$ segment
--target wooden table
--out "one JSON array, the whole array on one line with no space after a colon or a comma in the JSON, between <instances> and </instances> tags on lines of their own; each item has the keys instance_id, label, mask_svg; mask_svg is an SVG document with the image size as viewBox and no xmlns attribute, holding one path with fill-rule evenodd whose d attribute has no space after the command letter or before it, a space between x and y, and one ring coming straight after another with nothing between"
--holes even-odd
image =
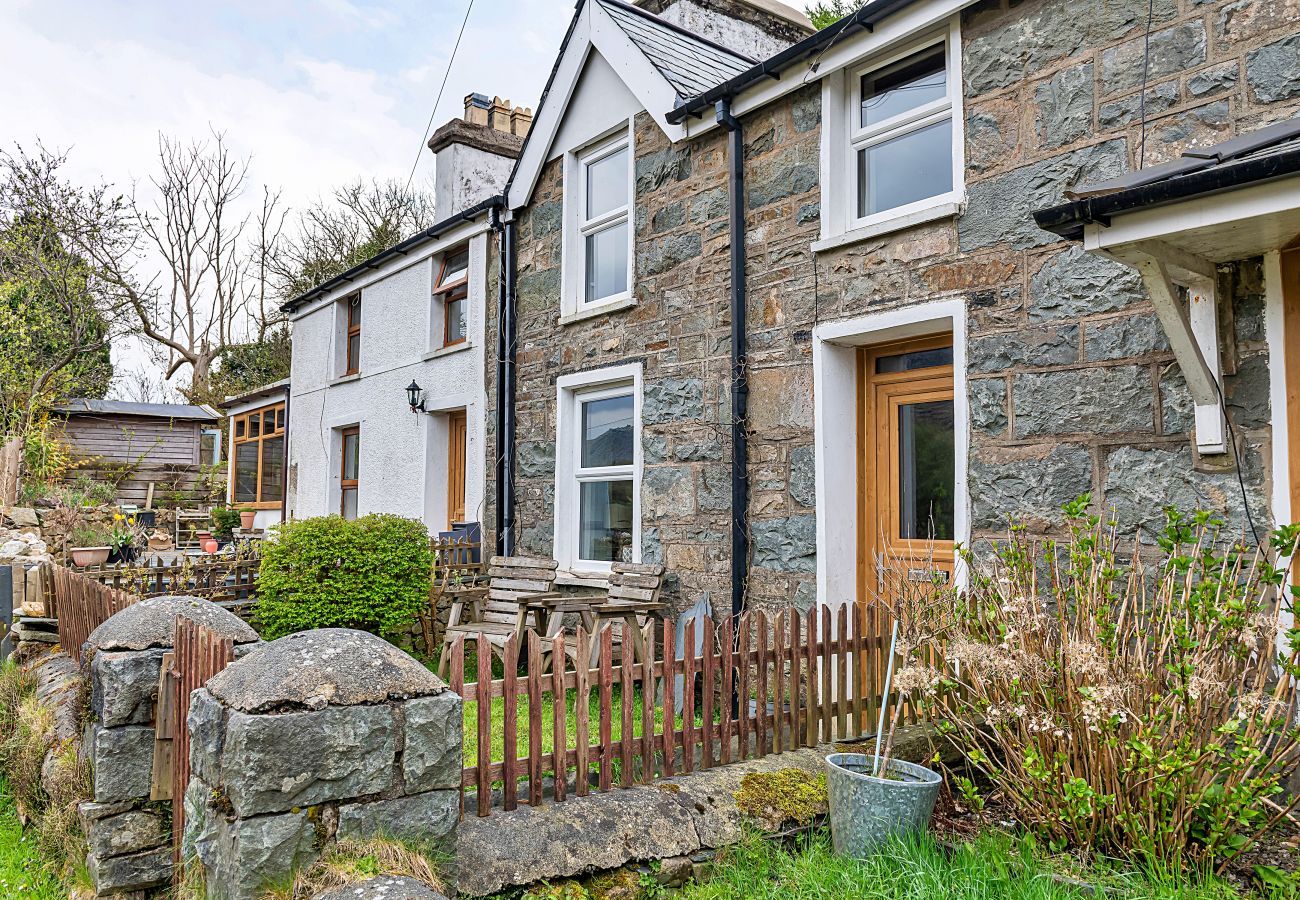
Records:
<instances>
[{"instance_id":1,"label":"wooden table","mask_svg":"<svg viewBox=\"0 0 1300 900\"><path fill-rule=\"evenodd\" d=\"M624 636L630 634L634 650L634 660L641 662L645 661L648 650L637 616L654 614L665 606L660 602L608 601L601 597L588 598L565 596L532 599L526 603L526 608L534 612L541 632L551 639L561 631L564 613L576 613L589 634L596 635L606 623L621 620L624 624ZM593 641L590 663L594 665L597 659L598 643Z\"/></svg>"}]
</instances>

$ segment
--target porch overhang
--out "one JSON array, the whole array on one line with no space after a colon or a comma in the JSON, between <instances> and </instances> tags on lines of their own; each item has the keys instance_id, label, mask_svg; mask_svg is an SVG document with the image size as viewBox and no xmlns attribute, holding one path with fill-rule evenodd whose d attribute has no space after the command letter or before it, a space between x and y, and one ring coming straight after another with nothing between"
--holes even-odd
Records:
<instances>
[{"instance_id":1,"label":"porch overhang","mask_svg":"<svg viewBox=\"0 0 1300 900\"><path fill-rule=\"evenodd\" d=\"M1074 192L1072 201L1034 213L1039 226L1068 239L1080 241L1086 251L1102 255L1134 268L1140 275L1187 384L1195 407L1195 438L1200 454L1227 453L1215 295L1217 265L1273 252L1293 244L1300 235L1300 117L1203 150L1191 151L1179 159Z\"/></svg>"}]
</instances>

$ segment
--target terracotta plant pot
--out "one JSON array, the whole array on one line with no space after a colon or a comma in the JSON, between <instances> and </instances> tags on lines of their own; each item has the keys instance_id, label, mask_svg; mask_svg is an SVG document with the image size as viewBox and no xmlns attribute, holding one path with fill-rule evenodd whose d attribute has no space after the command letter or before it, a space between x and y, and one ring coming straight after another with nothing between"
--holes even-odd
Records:
<instances>
[{"instance_id":1,"label":"terracotta plant pot","mask_svg":"<svg viewBox=\"0 0 1300 900\"><path fill-rule=\"evenodd\" d=\"M202 549L209 554L215 554L219 548L219 544L217 540L210 538L203 542Z\"/></svg>"},{"instance_id":2,"label":"terracotta plant pot","mask_svg":"<svg viewBox=\"0 0 1300 900\"><path fill-rule=\"evenodd\" d=\"M70 549L71 558L74 566L81 567L104 564L107 560L110 553L110 547L79 547Z\"/></svg>"},{"instance_id":3,"label":"terracotta plant pot","mask_svg":"<svg viewBox=\"0 0 1300 900\"><path fill-rule=\"evenodd\" d=\"M256 510L239 510L241 527L246 530L254 528L256 514Z\"/></svg>"}]
</instances>

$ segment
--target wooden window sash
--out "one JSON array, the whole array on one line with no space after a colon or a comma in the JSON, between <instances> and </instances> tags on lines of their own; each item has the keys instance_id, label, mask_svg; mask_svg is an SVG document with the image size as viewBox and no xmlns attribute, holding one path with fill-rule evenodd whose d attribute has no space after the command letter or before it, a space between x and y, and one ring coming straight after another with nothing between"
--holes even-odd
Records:
<instances>
[{"instance_id":1,"label":"wooden window sash","mask_svg":"<svg viewBox=\"0 0 1300 900\"><path fill-rule=\"evenodd\" d=\"M468 301L469 267L469 258L467 252L465 274L448 283L444 281L450 259L467 249L467 244L445 252L441 263L438 277L435 282L434 295L442 306L443 316L442 347L447 347L465 343L467 339L467 334L455 340L447 340L450 333L450 303L456 300Z\"/></svg>"},{"instance_id":2,"label":"wooden window sash","mask_svg":"<svg viewBox=\"0 0 1300 900\"><path fill-rule=\"evenodd\" d=\"M243 436L232 438L230 458L230 476L232 484L231 496L234 503L243 508L264 509L279 509L283 500L264 500L262 496L262 479L265 441L284 436L287 431L287 421L280 425L286 407L286 403L277 403L234 416L236 424L235 431L237 435L242 424ZM254 501L240 501L234 498L234 486L237 476L238 449L242 444L258 444ZM271 430L263 431L264 413L271 412L272 424ZM258 436L251 436L251 423L255 418L260 423ZM281 491L283 496L284 486L282 482Z\"/></svg>"},{"instance_id":3,"label":"wooden window sash","mask_svg":"<svg viewBox=\"0 0 1300 900\"><path fill-rule=\"evenodd\" d=\"M346 366L345 375L359 374L359 359L361 324L361 298L359 294L354 294L347 299L347 314L345 336L345 348ZM355 357L353 351L352 337L358 337Z\"/></svg>"},{"instance_id":4,"label":"wooden window sash","mask_svg":"<svg viewBox=\"0 0 1300 900\"><path fill-rule=\"evenodd\" d=\"M357 490L359 495L359 459L357 462L356 469L358 477L349 479L346 475L348 458L347 445L347 439L351 436L356 436L355 452L359 454L359 426L352 426L341 430L340 435L341 439L340 448L340 502L339 511L340 515L344 515L344 492L350 489Z\"/></svg>"}]
</instances>

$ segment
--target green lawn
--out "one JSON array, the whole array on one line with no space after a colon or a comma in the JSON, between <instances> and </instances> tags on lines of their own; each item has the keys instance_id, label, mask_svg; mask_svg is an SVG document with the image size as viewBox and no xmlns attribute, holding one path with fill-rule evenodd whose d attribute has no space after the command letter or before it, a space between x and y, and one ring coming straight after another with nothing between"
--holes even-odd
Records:
<instances>
[{"instance_id":1,"label":"green lawn","mask_svg":"<svg viewBox=\"0 0 1300 900\"><path fill-rule=\"evenodd\" d=\"M1049 864L1036 857L1032 844L1000 833L989 833L948 853L929 835L897 840L864 862L834 856L827 831L819 831L803 839L793 853L770 841L755 838L720 853L708 882L690 885L679 894L685 900L731 900L742 897L757 900L784 900L791 897L832 900L851 897L872 900L1085 900L1097 895L1050 878ZM1150 878L1138 872L1110 870L1076 876L1088 884L1105 884L1106 896L1118 900L1234 900L1242 896L1224 882Z\"/></svg>"},{"instance_id":2,"label":"green lawn","mask_svg":"<svg viewBox=\"0 0 1300 900\"><path fill-rule=\"evenodd\" d=\"M21 897L25 900L66 900L68 894L37 854L34 835L24 832L20 825L9 785L0 777L0 897Z\"/></svg>"}]
</instances>

